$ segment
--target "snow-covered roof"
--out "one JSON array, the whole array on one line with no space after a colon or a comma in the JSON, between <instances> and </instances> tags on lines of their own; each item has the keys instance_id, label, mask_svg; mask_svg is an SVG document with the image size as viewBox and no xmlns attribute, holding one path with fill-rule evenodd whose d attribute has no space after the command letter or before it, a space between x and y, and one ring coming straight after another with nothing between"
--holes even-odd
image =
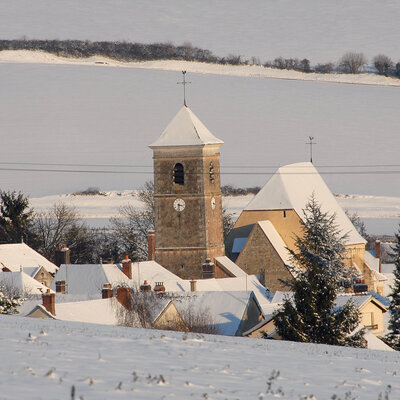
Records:
<instances>
[{"instance_id":1,"label":"snow-covered roof","mask_svg":"<svg viewBox=\"0 0 400 400\"><path fill-rule=\"evenodd\" d=\"M244 271L237 265L231 260L226 256L219 256L221 257L216 257L215 259L221 266L232 274L236 277L244 277L248 274Z\"/></svg>"},{"instance_id":2,"label":"snow-covered roof","mask_svg":"<svg viewBox=\"0 0 400 400\"><path fill-rule=\"evenodd\" d=\"M304 219L303 210L310 198L313 194L324 212L336 215L336 222L342 233L348 235L345 241L346 244L355 244L366 243L365 239L361 237L337 201L312 163L308 162L303 162L284 166L279 168L266 184L248 205L244 210L247 211L294 209L300 218Z\"/></svg>"},{"instance_id":3,"label":"snow-covered roof","mask_svg":"<svg viewBox=\"0 0 400 400\"><path fill-rule=\"evenodd\" d=\"M0 244L0 269L4 267L8 268L11 271L20 271L21 267L23 268L28 267L30 268L35 267L43 267L49 272L54 274L57 270L57 266L49 261L44 257L24 243L15 243L11 244Z\"/></svg>"},{"instance_id":4,"label":"snow-covered roof","mask_svg":"<svg viewBox=\"0 0 400 400\"><path fill-rule=\"evenodd\" d=\"M364 338L367 342L367 347L370 351L371 350L395 351L394 350L386 344L380 339L371 332L370 330L366 329L364 334L363 336Z\"/></svg>"},{"instance_id":5,"label":"snow-covered roof","mask_svg":"<svg viewBox=\"0 0 400 400\"><path fill-rule=\"evenodd\" d=\"M364 254L364 259L366 262L367 267L368 267L374 272L376 276L379 281L385 281L388 279L387 278L384 274L379 272L379 259L375 257L374 256L370 251L365 251Z\"/></svg>"},{"instance_id":6,"label":"snow-covered roof","mask_svg":"<svg viewBox=\"0 0 400 400\"><path fill-rule=\"evenodd\" d=\"M364 304L370 301L373 302L385 312L387 311L386 306L377 299L371 295L368 294L364 295L340 294L335 298L335 303L336 307L342 307L350 300L356 305L359 310ZM282 304L285 299L293 300L294 293L290 291L286 292L281 291L277 291L271 301L271 304Z\"/></svg>"},{"instance_id":7,"label":"snow-covered roof","mask_svg":"<svg viewBox=\"0 0 400 400\"><path fill-rule=\"evenodd\" d=\"M68 293L73 294L97 294L100 296L102 289L105 283L110 283L114 286L120 284L128 284L131 282L124 273L114 264L62 264L54 278L50 286L55 291L55 281L66 281L67 289Z\"/></svg>"},{"instance_id":8,"label":"snow-covered roof","mask_svg":"<svg viewBox=\"0 0 400 400\"><path fill-rule=\"evenodd\" d=\"M215 137L198 118L188 107L183 106L170 123L159 138L148 147L153 148L160 147L193 146L212 144L223 144L223 141Z\"/></svg>"},{"instance_id":9,"label":"snow-covered roof","mask_svg":"<svg viewBox=\"0 0 400 400\"><path fill-rule=\"evenodd\" d=\"M190 307L197 311L208 312L218 329L218 333L223 335L234 336L239 329L244 313L249 302L254 296L251 291L229 292L221 291L215 292L209 291L207 292L193 292L181 297L181 299L174 299L174 303L180 313L184 313L185 308Z\"/></svg>"},{"instance_id":10,"label":"snow-covered roof","mask_svg":"<svg viewBox=\"0 0 400 400\"><path fill-rule=\"evenodd\" d=\"M286 245L272 223L267 220L265 221L259 221L257 222L260 227L265 234L280 257L285 264L288 265L294 264L293 263Z\"/></svg>"},{"instance_id":11,"label":"snow-covered roof","mask_svg":"<svg viewBox=\"0 0 400 400\"><path fill-rule=\"evenodd\" d=\"M32 295L37 294L46 293L48 288L24 272L18 271L12 272L0 272L0 284L17 290L21 295Z\"/></svg>"}]
</instances>

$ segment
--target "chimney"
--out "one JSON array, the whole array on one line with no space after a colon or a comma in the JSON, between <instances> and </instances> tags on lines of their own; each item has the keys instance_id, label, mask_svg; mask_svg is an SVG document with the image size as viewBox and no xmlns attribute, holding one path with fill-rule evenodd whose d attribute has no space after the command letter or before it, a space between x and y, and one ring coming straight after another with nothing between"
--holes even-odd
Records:
<instances>
[{"instance_id":1,"label":"chimney","mask_svg":"<svg viewBox=\"0 0 400 400\"><path fill-rule=\"evenodd\" d=\"M55 295L54 293L50 293L50 289L47 289L47 292L42 295L43 307L50 313L55 316L56 315L55 308Z\"/></svg>"},{"instance_id":2,"label":"chimney","mask_svg":"<svg viewBox=\"0 0 400 400\"><path fill-rule=\"evenodd\" d=\"M381 256L381 242L378 240L377 239L375 244L376 252L376 258L380 259L379 260L379 272L382 273Z\"/></svg>"},{"instance_id":3,"label":"chimney","mask_svg":"<svg viewBox=\"0 0 400 400\"><path fill-rule=\"evenodd\" d=\"M140 290L144 292L152 291L151 290L151 285L147 283L149 282L146 280L145 280L143 285L140 286Z\"/></svg>"},{"instance_id":4,"label":"chimney","mask_svg":"<svg viewBox=\"0 0 400 400\"><path fill-rule=\"evenodd\" d=\"M65 288L66 284L65 280L61 281L56 281L55 283L56 289L56 293L60 293L65 294Z\"/></svg>"},{"instance_id":5,"label":"chimney","mask_svg":"<svg viewBox=\"0 0 400 400\"><path fill-rule=\"evenodd\" d=\"M355 284L354 282L353 289L355 295L358 295L366 293L368 290L368 285L367 285L365 280L357 280Z\"/></svg>"},{"instance_id":6,"label":"chimney","mask_svg":"<svg viewBox=\"0 0 400 400\"><path fill-rule=\"evenodd\" d=\"M118 287L117 290L116 296L119 303L124 306L127 310L131 310L132 309L131 300L130 289L127 287Z\"/></svg>"},{"instance_id":7,"label":"chimney","mask_svg":"<svg viewBox=\"0 0 400 400\"><path fill-rule=\"evenodd\" d=\"M70 264L70 252L69 248L65 245L61 246L61 244L59 244L55 256L55 263L58 267L62 264Z\"/></svg>"},{"instance_id":8,"label":"chimney","mask_svg":"<svg viewBox=\"0 0 400 400\"><path fill-rule=\"evenodd\" d=\"M207 279L214 278L215 276L214 263L212 263L210 258L206 258L206 260L204 264L202 266L202 277L203 279Z\"/></svg>"},{"instance_id":9,"label":"chimney","mask_svg":"<svg viewBox=\"0 0 400 400\"><path fill-rule=\"evenodd\" d=\"M102 298L104 299L108 298L112 298L113 296L113 292L112 287L110 283L106 283L103 285L102 294Z\"/></svg>"},{"instance_id":10,"label":"chimney","mask_svg":"<svg viewBox=\"0 0 400 400\"><path fill-rule=\"evenodd\" d=\"M155 284L154 291L157 292L165 292L165 285L164 287L163 282L156 282Z\"/></svg>"},{"instance_id":11,"label":"chimney","mask_svg":"<svg viewBox=\"0 0 400 400\"><path fill-rule=\"evenodd\" d=\"M132 277L132 262L128 255L125 255L124 261L123 259L122 262L122 271L131 281Z\"/></svg>"},{"instance_id":12,"label":"chimney","mask_svg":"<svg viewBox=\"0 0 400 400\"><path fill-rule=\"evenodd\" d=\"M190 288L191 292L196 292L197 290L197 281L192 278L190 281Z\"/></svg>"},{"instance_id":13,"label":"chimney","mask_svg":"<svg viewBox=\"0 0 400 400\"><path fill-rule=\"evenodd\" d=\"M148 260L151 261L155 260L155 231L153 230L149 230L148 233Z\"/></svg>"}]
</instances>

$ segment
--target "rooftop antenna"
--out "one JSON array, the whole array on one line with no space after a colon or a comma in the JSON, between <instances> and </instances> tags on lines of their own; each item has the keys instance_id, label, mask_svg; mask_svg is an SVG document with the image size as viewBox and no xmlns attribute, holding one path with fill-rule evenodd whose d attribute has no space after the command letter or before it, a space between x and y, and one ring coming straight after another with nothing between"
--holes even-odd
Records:
<instances>
[{"instance_id":1,"label":"rooftop antenna","mask_svg":"<svg viewBox=\"0 0 400 400\"><path fill-rule=\"evenodd\" d=\"M310 162L313 163L312 152L312 147L314 144L318 144L315 142L313 142L314 138L315 137L309 136L309 140L311 140L307 143L305 143L310 145Z\"/></svg>"},{"instance_id":2,"label":"rooftop antenna","mask_svg":"<svg viewBox=\"0 0 400 400\"><path fill-rule=\"evenodd\" d=\"M186 74L187 71L185 70L186 71L182 71L183 77L183 81L181 82L177 82L177 84L181 84L183 85L184 93L184 106L187 107L186 100L186 85L191 83L192 82L187 82L185 78Z\"/></svg>"}]
</instances>

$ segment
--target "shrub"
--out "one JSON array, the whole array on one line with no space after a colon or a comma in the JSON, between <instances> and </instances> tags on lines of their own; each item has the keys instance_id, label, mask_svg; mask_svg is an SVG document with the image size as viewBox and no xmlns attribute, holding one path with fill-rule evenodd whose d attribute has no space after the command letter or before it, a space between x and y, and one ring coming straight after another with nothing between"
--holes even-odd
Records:
<instances>
[{"instance_id":1,"label":"shrub","mask_svg":"<svg viewBox=\"0 0 400 400\"><path fill-rule=\"evenodd\" d=\"M334 66L334 64L332 63L326 63L324 64L317 64L315 67L315 72L326 74L332 73Z\"/></svg>"},{"instance_id":2,"label":"shrub","mask_svg":"<svg viewBox=\"0 0 400 400\"><path fill-rule=\"evenodd\" d=\"M356 74L360 72L362 68L367 62L367 61L363 53L361 53L347 52L341 59L339 63L339 66L342 71L346 73Z\"/></svg>"},{"instance_id":3,"label":"shrub","mask_svg":"<svg viewBox=\"0 0 400 400\"><path fill-rule=\"evenodd\" d=\"M373 60L373 63L378 72L378 74L382 75L389 76L393 67L393 63L391 59L383 54L378 54L380 55L375 56Z\"/></svg>"}]
</instances>

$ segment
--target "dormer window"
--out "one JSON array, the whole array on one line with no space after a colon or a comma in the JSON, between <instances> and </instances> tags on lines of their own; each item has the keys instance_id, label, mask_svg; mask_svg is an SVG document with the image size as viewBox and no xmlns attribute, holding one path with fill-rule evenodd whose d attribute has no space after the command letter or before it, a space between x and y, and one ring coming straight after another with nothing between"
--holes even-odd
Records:
<instances>
[{"instance_id":1,"label":"dormer window","mask_svg":"<svg viewBox=\"0 0 400 400\"><path fill-rule=\"evenodd\" d=\"M184 168L182 164L180 163L176 163L173 170L173 182L178 185L184 185Z\"/></svg>"}]
</instances>

